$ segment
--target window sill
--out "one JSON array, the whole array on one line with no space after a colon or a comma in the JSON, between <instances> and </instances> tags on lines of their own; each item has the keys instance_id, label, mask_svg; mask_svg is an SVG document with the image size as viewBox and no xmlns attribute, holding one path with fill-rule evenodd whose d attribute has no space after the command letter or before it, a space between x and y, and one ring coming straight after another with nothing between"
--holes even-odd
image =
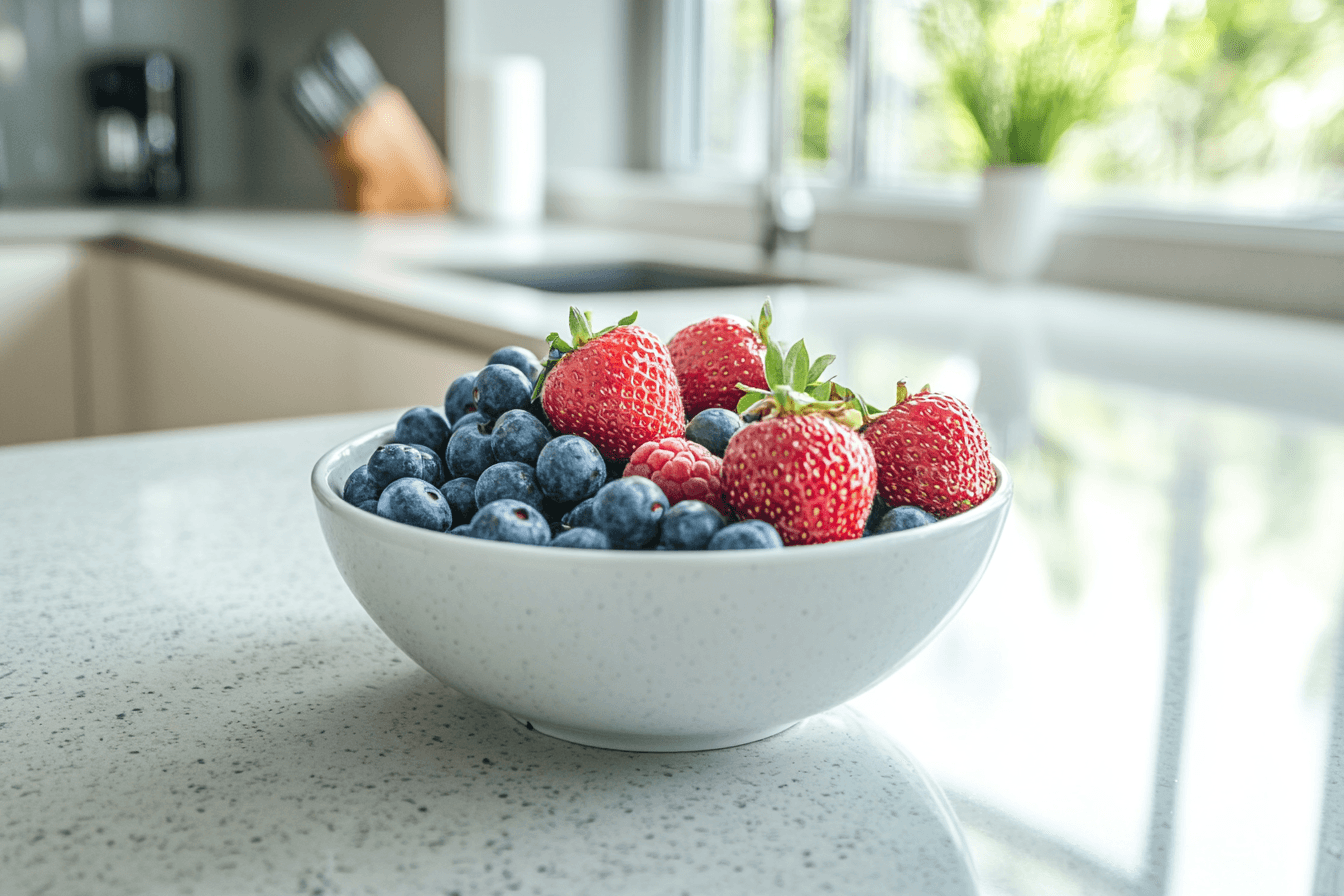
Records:
<instances>
[{"instance_id":1,"label":"window sill","mask_svg":"<svg viewBox=\"0 0 1344 896\"><path fill-rule=\"evenodd\" d=\"M1227 213L1182 213L1135 207L1064 206L1057 245L1043 277L1046 281L1134 294L1262 310L1344 319L1344 217L1286 218ZM748 183L626 171L568 171L551 176L548 204L554 216L585 223L745 243L757 242L755 188ZM816 189L817 222L811 235L810 247L826 253L948 269L968 269L967 230L976 201L972 184L958 188L860 193L829 188Z\"/></svg>"}]
</instances>

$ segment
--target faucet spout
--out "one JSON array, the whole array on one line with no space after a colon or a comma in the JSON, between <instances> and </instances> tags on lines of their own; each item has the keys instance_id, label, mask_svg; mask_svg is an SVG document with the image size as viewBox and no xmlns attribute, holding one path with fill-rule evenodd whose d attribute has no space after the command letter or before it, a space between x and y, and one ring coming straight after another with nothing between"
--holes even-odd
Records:
<instances>
[{"instance_id":1,"label":"faucet spout","mask_svg":"<svg viewBox=\"0 0 1344 896\"><path fill-rule=\"evenodd\" d=\"M781 247L804 248L815 217L815 204L811 193L799 175L788 170L788 156L794 142L792 86L795 82L790 61L790 50L797 45L795 38L801 0L771 0L772 26L769 66L769 122L766 172L761 189L761 207L762 221L761 246L766 259L773 259Z\"/></svg>"}]
</instances>

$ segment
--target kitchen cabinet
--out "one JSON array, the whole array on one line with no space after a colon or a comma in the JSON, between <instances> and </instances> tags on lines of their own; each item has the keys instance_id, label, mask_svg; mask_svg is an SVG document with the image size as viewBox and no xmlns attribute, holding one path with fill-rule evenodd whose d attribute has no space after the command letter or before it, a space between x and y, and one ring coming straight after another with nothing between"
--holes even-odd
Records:
<instances>
[{"instance_id":1,"label":"kitchen cabinet","mask_svg":"<svg viewBox=\"0 0 1344 896\"><path fill-rule=\"evenodd\" d=\"M76 388L76 360L74 352L75 307L73 299L80 266L80 252L71 246L56 244L31 244L19 246L0 246L0 444L66 439L76 435L79 428L79 399Z\"/></svg>"},{"instance_id":2,"label":"kitchen cabinet","mask_svg":"<svg viewBox=\"0 0 1344 896\"><path fill-rule=\"evenodd\" d=\"M263 287L158 258L113 249L26 245L0 248L0 424L0 444L426 404L437 407L450 380L485 363L488 349L395 327L324 307L312 297Z\"/></svg>"}]
</instances>

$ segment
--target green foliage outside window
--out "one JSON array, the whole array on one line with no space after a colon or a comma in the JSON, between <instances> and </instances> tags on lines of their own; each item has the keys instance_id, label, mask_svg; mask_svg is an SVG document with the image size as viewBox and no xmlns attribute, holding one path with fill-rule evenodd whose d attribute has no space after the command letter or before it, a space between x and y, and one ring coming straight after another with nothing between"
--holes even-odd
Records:
<instances>
[{"instance_id":1,"label":"green foliage outside window","mask_svg":"<svg viewBox=\"0 0 1344 896\"><path fill-rule=\"evenodd\" d=\"M796 124L799 135L799 155L805 162L824 164L830 159L832 145L831 134L834 111L843 105L849 29L849 0L804 0L801 4L798 39L790 67L797 74L798 82L793 85L798 103ZM745 56L756 49L770 46L771 10L769 0L736 0L734 40Z\"/></svg>"},{"instance_id":2,"label":"green foliage outside window","mask_svg":"<svg viewBox=\"0 0 1344 896\"><path fill-rule=\"evenodd\" d=\"M804 0L802 12L801 59L801 128L800 155L805 162L825 164L830 157L832 147L831 134L834 110L843 106L849 27L849 3L845 0Z\"/></svg>"},{"instance_id":3,"label":"green foliage outside window","mask_svg":"<svg viewBox=\"0 0 1344 896\"><path fill-rule=\"evenodd\" d=\"M1156 174L1167 180L1216 182L1283 169L1344 163L1344 88L1344 2L1315 2L1311 0L1206 0L1202 8L1185 12L1175 6L1150 36L1135 42L1125 72L1136 88L1132 103L1112 116L1112 133L1120 129L1153 133L1161 152L1125 151L1118 141L1109 152L1096 153L1103 167L1095 173L1109 180L1149 180Z\"/></svg>"},{"instance_id":4,"label":"green foliage outside window","mask_svg":"<svg viewBox=\"0 0 1344 896\"><path fill-rule=\"evenodd\" d=\"M942 138L947 162L930 158L928 169L995 164L1043 163L1062 150L1075 177L1091 183L1133 184L1147 188L1175 185L1247 184L1277 176L1276 185L1313 171L1344 167L1344 9L1344 0L1208 0L1159 8L1160 19L1138 23L1131 0L932 0L921 10L921 32L941 77L924 112L924 132L936 134L950 119L958 128Z\"/></svg>"}]
</instances>

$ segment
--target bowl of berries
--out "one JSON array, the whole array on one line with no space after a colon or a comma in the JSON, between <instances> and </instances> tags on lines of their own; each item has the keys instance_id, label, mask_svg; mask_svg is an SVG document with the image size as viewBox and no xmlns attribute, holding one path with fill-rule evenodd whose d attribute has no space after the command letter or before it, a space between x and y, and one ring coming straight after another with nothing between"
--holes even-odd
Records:
<instances>
[{"instance_id":1,"label":"bowl of berries","mask_svg":"<svg viewBox=\"0 0 1344 896\"><path fill-rule=\"evenodd\" d=\"M941 393L900 389L897 404L882 413L822 375L831 358L810 359L801 340L787 350L768 338L769 305L755 323L727 315L690 325L664 344L629 318L601 331L572 309L569 339L553 333L545 362L518 346L500 349L486 366L449 384L443 407L411 408L396 421L331 448L312 469L312 484L321 526L338 571L370 616L405 653L442 682L544 733L581 744L635 751L703 750L753 742L847 701L893 674L943 627L972 592L992 555L1011 503L1012 482L966 405Z\"/></svg>"}]
</instances>

